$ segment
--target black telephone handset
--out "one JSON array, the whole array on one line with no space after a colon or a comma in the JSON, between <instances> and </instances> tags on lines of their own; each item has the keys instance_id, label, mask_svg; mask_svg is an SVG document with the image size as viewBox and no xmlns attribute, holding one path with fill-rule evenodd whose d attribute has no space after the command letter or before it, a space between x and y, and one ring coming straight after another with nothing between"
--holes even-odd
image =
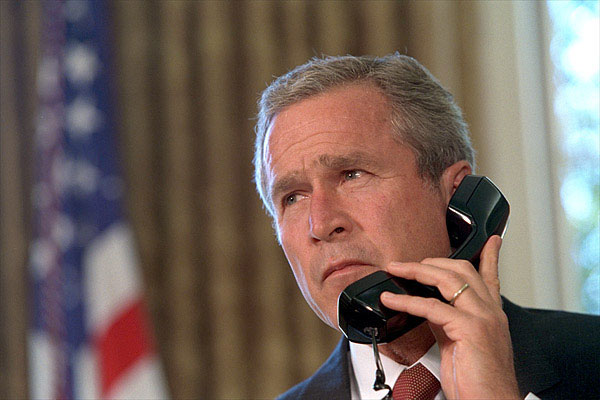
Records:
<instances>
[{"instance_id":1,"label":"black telephone handset","mask_svg":"<svg viewBox=\"0 0 600 400\"><path fill-rule=\"evenodd\" d=\"M381 292L388 291L398 294L407 294L424 297L433 297L447 302L436 287L423 285L415 281L395 277L383 271L378 271L363 278L348 286L338 297L338 321L340 329L350 341L358 343L372 343L372 335L374 331L378 343L387 343L399 337L422 323L424 319L406 313L395 311L383 306L379 299ZM488 238L493 235L503 236L509 216L509 204L501 192L486 176L467 175L461 182L450 201L446 219L451 247L455 249L450 258L468 260L478 269L480 252Z\"/></svg>"}]
</instances>

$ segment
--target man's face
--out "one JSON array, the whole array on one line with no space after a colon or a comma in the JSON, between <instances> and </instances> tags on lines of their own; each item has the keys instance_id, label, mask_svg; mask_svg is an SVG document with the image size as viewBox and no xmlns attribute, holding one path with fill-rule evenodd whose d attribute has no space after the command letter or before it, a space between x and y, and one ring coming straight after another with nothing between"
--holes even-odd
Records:
<instances>
[{"instance_id":1,"label":"man's face","mask_svg":"<svg viewBox=\"0 0 600 400\"><path fill-rule=\"evenodd\" d=\"M391 109L386 97L368 84L357 84L331 90L323 94L306 99L283 110L272 121L265 144L265 156L267 171L267 185L276 213L276 227L279 239L302 293L311 307L322 320L337 329L337 297L347 285L395 261L419 261L426 257L447 256L450 251L445 222L446 200L439 190L433 188L419 177L412 151L392 137Z\"/></svg>"}]
</instances>

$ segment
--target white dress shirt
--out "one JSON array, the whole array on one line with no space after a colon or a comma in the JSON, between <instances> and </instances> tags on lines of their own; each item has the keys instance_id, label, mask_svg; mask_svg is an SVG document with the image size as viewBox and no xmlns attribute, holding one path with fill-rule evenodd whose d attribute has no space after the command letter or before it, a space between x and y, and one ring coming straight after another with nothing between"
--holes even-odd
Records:
<instances>
[{"instance_id":1,"label":"white dress shirt","mask_svg":"<svg viewBox=\"0 0 600 400\"><path fill-rule=\"evenodd\" d=\"M362 400L381 399L387 394L386 390L374 391L373 386L375 378L376 365L372 345L354 343L350 342L350 350L348 354L349 360L349 372L351 388L351 396L352 400ZM415 363L421 363L441 382L440 368L441 359L437 342ZM402 371L412 366L408 366L400 364L380 353L381 360L386 379L386 384L393 388L394 384ZM446 399L441 388L433 400L444 400ZM539 398L530 392L525 398L525 400L539 400Z\"/></svg>"}]
</instances>

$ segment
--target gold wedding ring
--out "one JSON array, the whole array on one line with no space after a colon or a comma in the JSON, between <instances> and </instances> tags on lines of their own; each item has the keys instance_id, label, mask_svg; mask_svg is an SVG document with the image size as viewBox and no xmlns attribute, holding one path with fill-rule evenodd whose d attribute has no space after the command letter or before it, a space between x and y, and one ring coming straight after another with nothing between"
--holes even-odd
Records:
<instances>
[{"instance_id":1,"label":"gold wedding ring","mask_svg":"<svg viewBox=\"0 0 600 400\"><path fill-rule=\"evenodd\" d=\"M455 292L449 304L453 306L454 305L457 298L468 288L469 288L469 284L467 283L466 283L456 292Z\"/></svg>"}]
</instances>

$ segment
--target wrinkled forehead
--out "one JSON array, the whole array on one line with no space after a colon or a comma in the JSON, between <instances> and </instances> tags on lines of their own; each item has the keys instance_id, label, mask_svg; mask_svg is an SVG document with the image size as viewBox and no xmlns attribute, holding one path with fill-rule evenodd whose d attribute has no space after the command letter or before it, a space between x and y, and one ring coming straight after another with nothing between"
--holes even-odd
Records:
<instances>
[{"instance_id":1,"label":"wrinkled forehead","mask_svg":"<svg viewBox=\"0 0 600 400\"><path fill-rule=\"evenodd\" d=\"M293 156L300 142L311 143L319 143L340 148L351 142L357 144L357 134L365 133L364 140L358 139L358 143L364 143L366 147L370 147L368 136L365 131L374 130L382 132L390 130L390 125L385 125L384 121L369 122L353 116L333 117L326 117L319 116L309 120L302 120L292 124L281 124L275 121L269 127L263 147L263 171L264 183L267 195L271 196L272 185L277 176L275 167L281 158ZM314 154L315 158L313 161L322 163L326 154Z\"/></svg>"},{"instance_id":2,"label":"wrinkled forehead","mask_svg":"<svg viewBox=\"0 0 600 400\"><path fill-rule=\"evenodd\" d=\"M364 110L358 112L349 109L324 116L325 112L295 113L284 111L274 117L268 127L263 144L263 166L269 165L274 151L282 145L297 140L300 136L304 138L313 135L320 135L323 139L329 135L342 134L352 132L356 134L358 125L364 128L385 131L389 131L391 127L390 122L390 113L384 112L380 109L371 113Z\"/></svg>"},{"instance_id":3,"label":"wrinkled forehead","mask_svg":"<svg viewBox=\"0 0 600 400\"><path fill-rule=\"evenodd\" d=\"M334 133L355 130L358 123L365 124L382 125L390 121L392 108L387 96L372 84L366 83L358 83L334 88L320 94L306 98L283 109L271 119L263 145L263 152L266 153L270 146L274 145L276 140L281 140L300 131L317 133L328 132ZM277 135L272 134L277 131Z\"/></svg>"},{"instance_id":4,"label":"wrinkled forehead","mask_svg":"<svg viewBox=\"0 0 600 400\"><path fill-rule=\"evenodd\" d=\"M329 134L343 133L355 131L358 124L366 125L370 125L374 128L379 129L384 127L385 120L380 121L380 123L375 122L371 123L354 116L344 116L328 117L316 116L312 118L304 118L290 121L287 114L280 114L273 119L267 131L263 145L263 153L266 157L270 150L278 146L282 141L291 139L296 136L301 132L315 134Z\"/></svg>"}]
</instances>

